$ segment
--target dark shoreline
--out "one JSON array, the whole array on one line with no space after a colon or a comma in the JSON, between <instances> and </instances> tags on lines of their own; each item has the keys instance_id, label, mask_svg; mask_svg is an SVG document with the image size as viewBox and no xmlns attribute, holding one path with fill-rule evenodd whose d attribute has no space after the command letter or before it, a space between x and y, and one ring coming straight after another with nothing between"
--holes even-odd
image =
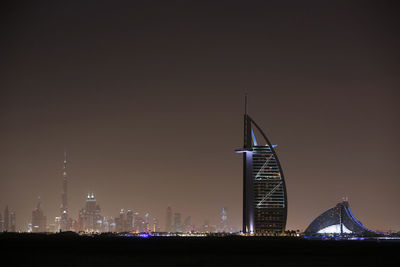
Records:
<instances>
[{"instance_id":1,"label":"dark shoreline","mask_svg":"<svg viewBox=\"0 0 400 267\"><path fill-rule=\"evenodd\" d=\"M314 240L292 237L245 237L237 236L215 237L151 237L147 238L107 235L81 236L73 233L51 234L31 234L1 233L0 238L0 247L3 257L10 257L13 266L136 266L140 265L149 266L174 266L179 265L202 266L297 266L301 265L310 266L373 266L396 265L400 248L400 242L387 240Z\"/></svg>"}]
</instances>

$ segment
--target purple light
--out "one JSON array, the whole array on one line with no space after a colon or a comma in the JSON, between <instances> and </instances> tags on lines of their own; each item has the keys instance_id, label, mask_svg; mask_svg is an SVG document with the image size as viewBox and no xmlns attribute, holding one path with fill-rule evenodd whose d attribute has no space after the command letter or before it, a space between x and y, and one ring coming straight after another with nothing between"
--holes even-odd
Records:
<instances>
[{"instance_id":1,"label":"purple light","mask_svg":"<svg viewBox=\"0 0 400 267\"><path fill-rule=\"evenodd\" d=\"M141 233L140 236L142 238L147 238L151 236L147 233Z\"/></svg>"},{"instance_id":2,"label":"purple light","mask_svg":"<svg viewBox=\"0 0 400 267\"><path fill-rule=\"evenodd\" d=\"M241 153L252 152L250 150L242 149L235 149L235 153Z\"/></svg>"}]
</instances>

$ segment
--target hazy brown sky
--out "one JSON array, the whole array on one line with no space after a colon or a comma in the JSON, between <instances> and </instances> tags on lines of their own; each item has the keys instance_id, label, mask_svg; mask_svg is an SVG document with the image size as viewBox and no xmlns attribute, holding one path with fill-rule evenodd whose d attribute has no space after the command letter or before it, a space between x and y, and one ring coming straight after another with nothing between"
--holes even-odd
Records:
<instances>
[{"instance_id":1,"label":"hazy brown sky","mask_svg":"<svg viewBox=\"0 0 400 267\"><path fill-rule=\"evenodd\" d=\"M249 94L249 113L267 134L272 143L280 145L277 150L285 175L288 192L288 229L305 229L315 217L347 196L355 216L371 229L400 229L399 128L399 28L397 6L385 1L180 1L26 1L28 3L2 7L1 25L0 136L0 210L2 214L6 203L17 215L18 228L25 230L40 194L49 224L58 215L62 180L61 171L64 147L69 154L69 201L71 215L76 218L88 192L94 192L105 216L116 216L122 208L143 212L148 211L164 224L168 204L184 216L191 215L194 223L200 226L206 218L216 225L222 206L228 207L230 224L240 229L242 212L242 158L233 151L242 145L243 94L246 87Z\"/></svg>"}]
</instances>

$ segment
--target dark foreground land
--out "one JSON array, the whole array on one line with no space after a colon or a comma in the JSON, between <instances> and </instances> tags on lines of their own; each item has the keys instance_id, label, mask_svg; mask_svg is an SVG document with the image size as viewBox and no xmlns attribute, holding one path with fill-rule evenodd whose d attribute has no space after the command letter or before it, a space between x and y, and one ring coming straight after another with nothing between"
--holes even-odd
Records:
<instances>
[{"instance_id":1,"label":"dark foreground land","mask_svg":"<svg viewBox=\"0 0 400 267\"><path fill-rule=\"evenodd\" d=\"M371 240L365 241L309 240L298 238L243 237L239 236L219 237L152 237L148 238L109 236L81 236L74 234L55 234L51 235L31 234L16 234L6 233L0 235L0 254L3 262L10 262L12 266L74 266L175 266L179 265L192 266L400 266L400 241L385 241Z\"/></svg>"}]
</instances>

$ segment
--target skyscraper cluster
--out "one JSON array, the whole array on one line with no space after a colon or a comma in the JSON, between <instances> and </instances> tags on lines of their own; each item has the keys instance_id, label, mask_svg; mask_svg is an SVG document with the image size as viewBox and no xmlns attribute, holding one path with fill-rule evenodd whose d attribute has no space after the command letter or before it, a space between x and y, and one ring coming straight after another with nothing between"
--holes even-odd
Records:
<instances>
[{"instance_id":1,"label":"skyscraper cluster","mask_svg":"<svg viewBox=\"0 0 400 267\"><path fill-rule=\"evenodd\" d=\"M180 212L173 212L170 206L167 208L167 212L165 228L161 229L159 220L155 217L150 217L150 213L146 212L142 214L131 209L121 209L118 215L114 217L106 217L101 214L101 209L95 197L94 192L88 193L83 208L79 210L78 216L76 220L70 215L68 204L68 188L67 155L65 152L62 169L62 182L61 199L59 215L55 217L54 221L49 223L42 207L42 202L39 196L34 209L32 211L31 221L28 226L28 232L38 233L45 232L61 232L68 231L93 233L110 232L133 232L137 233L148 232L189 233L229 232L233 230L228 228L227 219L227 212L226 207L222 209L219 225L211 225L207 219L203 225L196 227L192 222L192 216L183 217ZM9 212L8 205L4 211L4 217L0 212L0 231L16 231L16 217L14 212Z\"/></svg>"},{"instance_id":2,"label":"skyscraper cluster","mask_svg":"<svg viewBox=\"0 0 400 267\"><path fill-rule=\"evenodd\" d=\"M144 213L144 216L140 216L140 212L135 212L129 208L126 212L124 209L121 209L119 215L120 216L115 217L110 230L113 232L137 232L135 233L155 231L159 230L158 218L153 218L153 225L151 225L150 217L150 213Z\"/></svg>"},{"instance_id":3,"label":"skyscraper cluster","mask_svg":"<svg viewBox=\"0 0 400 267\"><path fill-rule=\"evenodd\" d=\"M195 228L191 221L191 216L187 216L182 222L182 217L181 213L177 212L173 213L172 211L172 207L168 206L167 209L166 223L165 228L165 232L171 233L180 233L184 232L186 233L195 231Z\"/></svg>"}]
</instances>

